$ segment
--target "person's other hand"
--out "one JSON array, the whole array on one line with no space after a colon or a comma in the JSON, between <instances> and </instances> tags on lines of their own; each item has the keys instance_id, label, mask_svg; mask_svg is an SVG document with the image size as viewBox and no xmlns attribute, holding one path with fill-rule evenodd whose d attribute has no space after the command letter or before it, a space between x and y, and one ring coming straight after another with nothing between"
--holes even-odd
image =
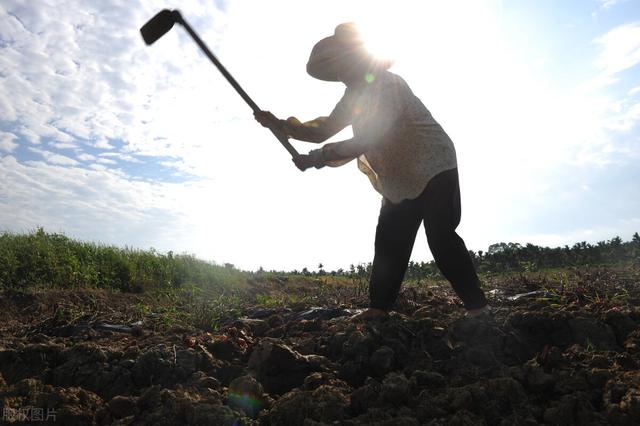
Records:
<instances>
[{"instance_id":1,"label":"person's other hand","mask_svg":"<svg viewBox=\"0 0 640 426\"><path fill-rule=\"evenodd\" d=\"M318 149L310 151L307 155L303 154L293 158L295 164L301 171L305 171L307 168L314 167L319 169L325 166L325 162L322 149Z\"/></svg>"},{"instance_id":2,"label":"person's other hand","mask_svg":"<svg viewBox=\"0 0 640 426\"><path fill-rule=\"evenodd\" d=\"M280 120L274 115L269 111L258 111L254 112L255 119L263 126L269 128L274 128L279 129L282 125Z\"/></svg>"},{"instance_id":3,"label":"person's other hand","mask_svg":"<svg viewBox=\"0 0 640 426\"><path fill-rule=\"evenodd\" d=\"M304 171L309 168L314 166L315 165L310 155L302 154L295 157L292 160L296 166L299 170Z\"/></svg>"}]
</instances>

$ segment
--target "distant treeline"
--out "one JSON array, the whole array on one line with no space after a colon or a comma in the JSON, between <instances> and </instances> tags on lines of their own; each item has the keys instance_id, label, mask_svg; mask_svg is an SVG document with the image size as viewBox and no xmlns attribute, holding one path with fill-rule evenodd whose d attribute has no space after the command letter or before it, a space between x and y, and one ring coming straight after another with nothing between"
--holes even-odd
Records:
<instances>
[{"instance_id":1,"label":"distant treeline","mask_svg":"<svg viewBox=\"0 0 640 426\"><path fill-rule=\"evenodd\" d=\"M551 268L579 266L609 265L622 262L640 262L640 235L636 232L632 237L631 241L625 242L619 237L593 244L585 242L576 243L571 247L567 246L552 248L539 246L531 244L521 245L517 243L499 243L490 245L487 252L481 251L469 251L478 272L493 273L521 271L531 271ZM296 275L323 275L346 276L354 278L363 278L368 276L371 270L371 263L351 265L349 269L339 269L335 271L325 271L322 264L318 265L318 271L311 272L306 268L300 271L295 270L289 273ZM443 278L434 261L426 262L415 262L411 261L405 275L405 279Z\"/></svg>"},{"instance_id":2,"label":"distant treeline","mask_svg":"<svg viewBox=\"0 0 640 426\"><path fill-rule=\"evenodd\" d=\"M0 235L0 287L21 288L35 286L62 288L91 287L116 289L124 291L136 292L152 289L170 289L193 284L202 288L232 288L246 283L246 275L229 265L222 266L200 260L191 255L167 253L162 255L154 250L141 250L108 246L76 241L61 234L49 233L40 228L30 234L15 234L6 232Z\"/></svg>"},{"instance_id":3,"label":"distant treeline","mask_svg":"<svg viewBox=\"0 0 640 426\"><path fill-rule=\"evenodd\" d=\"M632 237L631 241L625 242L617 236L610 240L592 244L585 242L579 242L570 247L568 246L551 248L538 246L531 244L522 245L515 243L501 243L490 245L486 254L481 251L477 253L470 252L478 269L483 272L522 271L549 268L594 265L605 265L640 260L640 235L636 232Z\"/></svg>"}]
</instances>

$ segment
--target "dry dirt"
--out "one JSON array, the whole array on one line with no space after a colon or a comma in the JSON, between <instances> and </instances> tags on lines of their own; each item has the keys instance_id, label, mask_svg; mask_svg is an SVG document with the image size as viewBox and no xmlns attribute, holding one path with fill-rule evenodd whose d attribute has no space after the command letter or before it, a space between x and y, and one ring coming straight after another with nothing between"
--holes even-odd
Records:
<instances>
[{"instance_id":1,"label":"dry dirt","mask_svg":"<svg viewBox=\"0 0 640 426\"><path fill-rule=\"evenodd\" d=\"M212 425L533 425L537 424L580 425L640 425L640 286L638 269L622 268L491 278L485 280L494 312L483 319L468 319L447 285L405 289L397 309L386 322L354 323L348 318L354 305L335 306L330 297L316 305L267 308L246 303L241 320L229 319L219 330L209 332L187 325L159 326L150 313L141 313L140 306L145 296L92 291L68 292L4 292L0 301L0 399L5 423L23 424ZM131 324L139 319L144 323L118 332L98 324ZM513 300L513 295L536 291Z\"/></svg>"}]
</instances>

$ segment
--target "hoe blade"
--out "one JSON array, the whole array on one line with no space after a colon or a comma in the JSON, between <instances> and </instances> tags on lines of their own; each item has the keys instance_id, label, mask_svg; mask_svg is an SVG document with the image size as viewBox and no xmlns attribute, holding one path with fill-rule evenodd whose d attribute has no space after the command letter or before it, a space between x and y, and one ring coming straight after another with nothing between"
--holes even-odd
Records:
<instances>
[{"instance_id":1,"label":"hoe blade","mask_svg":"<svg viewBox=\"0 0 640 426\"><path fill-rule=\"evenodd\" d=\"M142 37L147 45L151 45L160 38L172 28L176 21L176 14L172 10L164 9L157 14L144 25L140 30Z\"/></svg>"}]
</instances>

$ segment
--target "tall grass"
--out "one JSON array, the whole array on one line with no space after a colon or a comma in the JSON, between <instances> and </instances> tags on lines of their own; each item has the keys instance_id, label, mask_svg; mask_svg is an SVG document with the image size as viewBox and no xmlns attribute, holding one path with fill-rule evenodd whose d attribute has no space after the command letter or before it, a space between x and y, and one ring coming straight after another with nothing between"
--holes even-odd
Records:
<instances>
[{"instance_id":1,"label":"tall grass","mask_svg":"<svg viewBox=\"0 0 640 426\"><path fill-rule=\"evenodd\" d=\"M246 286L246 274L229 266L221 266L200 260L191 255L160 254L154 250L141 250L129 248L121 248L77 241L60 234L46 232L41 228L28 234L17 234L6 232L0 235L0 287L23 288L36 286L50 288L72 288L87 287L115 289L128 292L138 292L153 289L173 289L189 285L205 288L229 289Z\"/></svg>"}]
</instances>

